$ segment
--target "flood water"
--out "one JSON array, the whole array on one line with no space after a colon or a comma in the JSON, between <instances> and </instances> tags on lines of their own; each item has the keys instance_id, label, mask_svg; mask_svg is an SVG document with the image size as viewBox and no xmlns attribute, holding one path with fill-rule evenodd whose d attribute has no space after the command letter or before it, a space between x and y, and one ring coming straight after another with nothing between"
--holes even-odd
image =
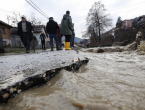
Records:
<instances>
[{"instance_id":1,"label":"flood water","mask_svg":"<svg viewBox=\"0 0 145 110\"><path fill-rule=\"evenodd\" d=\"M114 53L101 53L103 54L79 52L84 56L89 58L90 60L88 64L81 67L80 70L74 73L63 70L54 78L50 81L44 86L38 88L34 88L21 93L22 94L10 100L6 105L0 105L0 110L145 110L145 56L138 55L134 52L128 53L130 52Z\"/></svg>"}]
</instances>

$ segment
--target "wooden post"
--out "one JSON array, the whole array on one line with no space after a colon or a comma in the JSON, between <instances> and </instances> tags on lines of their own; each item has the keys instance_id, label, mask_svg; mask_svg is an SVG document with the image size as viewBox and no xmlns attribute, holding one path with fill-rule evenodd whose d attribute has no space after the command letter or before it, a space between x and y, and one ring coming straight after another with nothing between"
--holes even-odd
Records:
<instances>
[{"instance_id":1,"label":"wooden post","mask_svg":"<svg viewBox=\"0 0 145 110\"><path fill-rule=\"evenodd\" d=\"M0 29L0 53L4 53L4 49L3 42L2 31Z\"/></svg>"}]
</instances>

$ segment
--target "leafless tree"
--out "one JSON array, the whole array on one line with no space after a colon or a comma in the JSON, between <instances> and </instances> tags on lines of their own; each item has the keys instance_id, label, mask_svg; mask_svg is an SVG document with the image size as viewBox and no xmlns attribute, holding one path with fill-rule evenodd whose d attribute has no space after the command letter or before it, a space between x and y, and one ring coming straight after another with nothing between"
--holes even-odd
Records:
<instances>
[{"instance_id":1,"label":"leafless tree","mask_svg":"<svg viewBox=\"0 0 145 110\"><path fill-rule=\"evenodd\" d=\"M41 20L38 18L36 18L34 13L32 13L30 18L27 20L29 21L34 25L41 25L42 24L42 20Z\"/></svg>"},{"instance_id":2,"label":"leafless tree","mask_svg":"<svg viewBox=\"0 0 145 110\"><path fill-rule=\"evenodd\" d=\"M21 20L21 16L23 16L19 13L21 12L12 11L12 15L6 15L6 18L8 22L8 25L11 21L11 25L14 27L16 27L18 22ZM41 25L42 24L42 20L39 19L35 17L34 13L33 12L29 18L26 19L34 25Z\"/></svg>"},{"instance_id":3,"label":"leafless tree","mask_svg":"<svg viewBox=\"0 0 145 110\"><path fill-rule=\"evenodd\" d=\"M8 22L9 25L11 18L9 15L8 15L6 15L6 18Z\"/></svg>"},{"instance_id":4,"label":"leafless tree","mask_svg":"<svg viewBox=\"0 0 145 110\"><path fill-rule=\"evenodd\" d=\"M111 19L109 14L106 13L106 9L105 9L104 5L99 2L95 2L93 6L92 4L91 10L90 8L88 15L86 19L87 25L88 26L86 34L89 35L91 35L89 36L94 38L90 38L96 41L99 40L100 42L101 38L101 34L111 27L112 25L112 19Z\"/></svg>"}]
</instances>

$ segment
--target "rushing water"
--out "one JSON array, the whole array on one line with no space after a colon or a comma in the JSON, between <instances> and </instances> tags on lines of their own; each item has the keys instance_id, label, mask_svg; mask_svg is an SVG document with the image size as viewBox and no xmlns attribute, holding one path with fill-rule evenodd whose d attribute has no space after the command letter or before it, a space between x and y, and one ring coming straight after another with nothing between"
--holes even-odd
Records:
<instances>
[{"instance_id":1,"label":"rushing water","mask_svg":"<svg viewBox=\"0 0 145 110\"><path fill-rule=\"evenodd\" d=\"M80 70L75 73L67 72L69 71L62 70L60 74L50 81L44 86L38 88L34 88L30 90L24 92L20 95L15 98L9 100L8 104L4 105L0 105L0 110L145 110L145 56L138 56L135 52L129 53L130 52L114 53L105 53L101 54L93 53L87 53L81 52L80 54L90 59L89 63L80 68Z\"/></svg>"}]
</instances>

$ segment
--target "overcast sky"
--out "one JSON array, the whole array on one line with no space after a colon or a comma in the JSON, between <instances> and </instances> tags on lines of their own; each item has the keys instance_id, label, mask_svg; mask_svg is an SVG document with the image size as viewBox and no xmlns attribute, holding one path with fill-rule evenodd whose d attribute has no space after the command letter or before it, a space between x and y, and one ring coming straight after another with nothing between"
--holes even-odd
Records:
<instances>
[{"instance_id":1,"label":"overcast sky","mask_svg":"<svg viewBox=\"0 0 145 110\"><path fill-rule=\"evenodd\" d=\"M54 17L54 20L59 23L60 23L62 18L66 11L66 10L70 10L72 19L75 24L75 28L76 36L81 38L82 36L82 32L86 30L86 23L85 19L89 10L96 0L30 0L32 1L42 10L50 17ZM105 6L108 12L111 16L113 20L113 26L115 26L116 22L118 17L121 16L123 20L127 19L131 19L137 17L141 15L145 15L145 0L100 0ZM31 12L35 13L35 16L43 21L44 24L46 24L48 20L40 14L33 8L27 3L26 4L25 0L0 0L0 20L7 22L6 17L6 13L7 15L12 14L5 11L1 10L2 9L10 11L19 11L20 13L29 17L31 14Z\"/></svg>"}]
</instances>

